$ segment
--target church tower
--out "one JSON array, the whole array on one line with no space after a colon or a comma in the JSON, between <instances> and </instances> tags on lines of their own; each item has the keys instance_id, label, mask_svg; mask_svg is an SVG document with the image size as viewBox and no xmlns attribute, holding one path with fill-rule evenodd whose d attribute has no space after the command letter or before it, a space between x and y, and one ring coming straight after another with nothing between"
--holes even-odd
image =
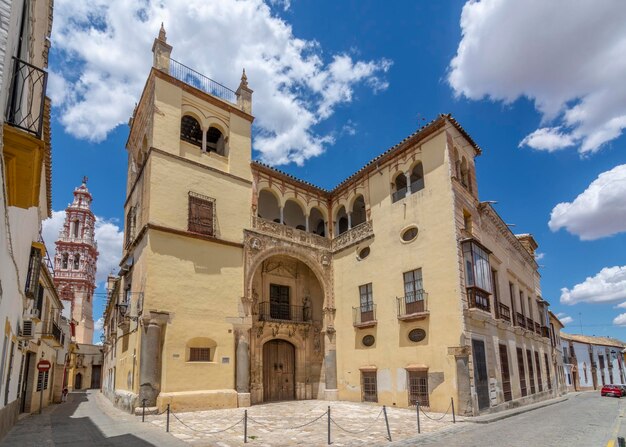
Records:
<instances>
[{"instance_id":1,"label":"church tower","mask_svg":"<svg viewBox=\"0 0 626 447\"><path fill-rule=\"evenodd\" d=\"M77 324L75 335L78 343L92 344L94 325L93 318L92 303L95 286L96 261L98 256L97 245L95 239L95 217L90 208L92 197L86 186L87 180L85 176L80 187L75 188L73 201L66 209L66 215L64 225L56 242L56 253L54 265L55 285L62 299L66 309L71 309L71 317Z\"/></svg>"}]
</instances>

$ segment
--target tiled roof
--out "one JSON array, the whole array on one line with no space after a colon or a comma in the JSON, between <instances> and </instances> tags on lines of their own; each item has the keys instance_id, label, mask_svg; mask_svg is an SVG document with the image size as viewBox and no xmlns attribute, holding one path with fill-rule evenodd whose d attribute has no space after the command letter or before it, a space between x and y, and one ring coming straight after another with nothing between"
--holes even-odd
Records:
<instances>
[{"instance_id":1,"label":"tiled roof","mask_svg":"<svg viewBox=\"0 0 626 447\"><path fill-rule=\"evenodd\" d=\"M616 339L609 337L588 336L582 335L573 334L569 334L561 332L560 335L562 339L583 343L590 344L606 346L614 346L622 348L626 347L626 343Z\"/></svg>"}]
</instances>

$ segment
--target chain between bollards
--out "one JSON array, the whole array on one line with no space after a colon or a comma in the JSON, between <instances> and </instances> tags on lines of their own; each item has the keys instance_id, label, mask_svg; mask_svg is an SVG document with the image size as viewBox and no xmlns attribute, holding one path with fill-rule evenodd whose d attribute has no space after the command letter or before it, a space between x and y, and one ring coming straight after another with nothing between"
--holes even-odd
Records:
<instances>
[{"instance_id":1,"label":"chain between bollards","mask_svg":"<svg viewBox=\"0 0 626 447\"><path fill-rule=\"evenodd\" d=\"M169 432L170 418L170 404L167 404L167 411L166 428L166 432Z\"/></svg>"},{"instance_id":2,"label":"chain between bollards","mask_svg":"<svg viewBox=\"0 0 626 447\"><path fill-rule=\"evenodd\" d=\"M143 399L142 402L142 422L145 422L145 415L146 399Z\"/></svg>"},{"instance_id":3,"label":"chain between bollards","mask_svg":"<svg viewBox=\"0 0 626 447\"><path fill-rule=\"evenodd\" d=\"M247 410L244 410L244 443L247 443L247 423L248 417Z\"/></svg>"},{"instance_id":4,"label":"chain between bollards","mask_svg":"<svg viewBox=\"0 0 626 447\"><path fill-rule=\"evenodd\" d=\"M385 420L387 431L389 441L392 442L392 438L391 436L389 424L385 405L383 405L383 412Z\"/></svg>"},{"instance_id":5,"label":"chain between bollards","mask_svg":"<svg viewBox=\"0 0 626 447\"><path fill-rule=\"evenodd\" d=\"M420 407L419 400L416 400L416 404L417 422L417 430L419 435L421 433L420 422L420 414L419 416L420 411Z\"/></svg>"},{"instance_id":6,"label":"chain between bollards","mask_svg":"<svg viewBox=\"0 0 626 447\"><path fill-rule=\"evenodd\" d=\"M327 413L328 417L327 425L328 437L327 441L328 445L331 445L331 409L329 405Z\"/></svg>"},{"instance_id":7,"label":"chain between bollards","mask_svg":"<svg viewBox=\"0 0 626 447\"><path fill-rule=\"evenodd\" d=\"M456 423L455 412L454 401L452 396L451 398L451 407L452 413L453 423Z\"/></svg>"}]
</instances>

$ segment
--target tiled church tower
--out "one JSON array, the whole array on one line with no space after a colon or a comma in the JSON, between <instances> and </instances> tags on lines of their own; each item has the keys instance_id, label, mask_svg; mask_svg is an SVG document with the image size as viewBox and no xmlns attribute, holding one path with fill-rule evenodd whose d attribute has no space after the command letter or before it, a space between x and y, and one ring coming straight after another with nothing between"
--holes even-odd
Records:
<instances>
[{"instance_id":1,"label":"tiled church tower","mask_svg":"<svg viewBox=\"0 0 626 447\"><path fill-rule=\"evenodd\" d=\"M90 208L92 197L86 186L87 178L85 177L80 187L74 189L74 200L66 209L66 215L64 225L56 242L56 253L54 265L55 277L55 284L66 308L70 308L72 318L77 324L75 334L77 342L91 344L93 336L94 327L92 306L93 294L95 287L96 264L98 255L97 244L94 237L95 217Z\"/></svg>"}]
</instances>

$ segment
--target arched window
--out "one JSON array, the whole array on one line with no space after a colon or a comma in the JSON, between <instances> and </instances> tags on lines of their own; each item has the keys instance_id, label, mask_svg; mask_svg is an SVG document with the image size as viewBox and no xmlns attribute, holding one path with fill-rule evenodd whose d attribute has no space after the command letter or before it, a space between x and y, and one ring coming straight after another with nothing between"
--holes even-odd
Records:
<instances>
[{"instance_id":1,"label":"arched window","mask_svg":"<svg viewBox=\"0 0 626 447\"><path fill-rule=\"evenodd\" d=\"M78 270L80 265L80 254L75 254L73 264L73 268L74 270Z\"/></svg>"},{"instance_id":2,"label":"arched window","mask_svg":"<svg viewBox=\"0 0 626 447\"><path fill-rule=\"evenodd\" d=\"M348 220L347 214L344 206L341 206L338 211L336 217L336 221L337 225L335 231L335 235L339 235L345 232L349 229Z\"/></svg>"},{"instance_id":3,"label":"arched window","mask_svg":"<svg viewBox=\"0 0 626 447\"><path fill-rule=\"evenodd\" d=\"M458 180L460 180L460 163L458 151L455 146L453 149L453 167L452 165L453 173L454 177Z\"/></svg>"},{"instance_id":4,"label":"arched window","mask_svg":"<svg viewBox=\"0 0 626 447\"><path fill-rule=\"evenodd\" d=\"M68 269L69 256L68 253L64 253L62 256L61 267L63 269Z\"/></svg>"},{"instance_id":5,"label":"arched window","mask_svg":"<svg viewBox=\"0 0 626 447\"><path fill-rule=\"evenodd\" d=\"M392 190L393 188L392 198L392 202L396 202L402 199L406 196L407 190L407 186L406 177L404 173L400 172L396 176L394 180Z\"/></svg>"},{"instance_id":6,"label":"arched window","mask_svg":"<svg viewBox=\"0 0 626 447\"><path fill-rule=\"evenodd\" d=\"M72 222L72 229L71 231L72 237L77 238L78 238L79 234L79 220L77 219Z\"/></svg>"},{"instance_id":7,"label":"arched window","mask_svg":"<svg viewBox=\"0 0 626 447\"><path fill-rule=\"evenodd\" d=\"M461 166L461 179L460 179L463 186L468 187L469 183L469 178L468 165L467 161L465 157L462 157Z\"/></svg>"},{"instance_id":8,"label":"arched window","mask_svg":"<svg viewBox=\"0 0 626 447\"><path fill-rule=\"evenodd\" d=\"M181 140L185 141L195 146L202 147L202 131L201 127L199 123L196 119L188 115L184 115L181 120L181 129L180 136Z\"/></svg>"},{"instance_id":9,"label":"arched window","mask_svg":"<svg viewBox=\"0 0 626 447\"><path fill-rule=\"evenodd\" d=\"M258 207L257 211L258 217L272 221L280 222L280 210L278 198L268 189L264 189L260 191L258 198Z\"/></svg>"},{"instance_id":10,"label":"arched window","mask_svg":"<svg viewBox=\"0 0 626 447\"><path fill-rule=\"evenodd\" d=\"M416 164L413 169L410 176L411 188L410 186L411 193L413 193L421 190L425 188L424 177L423 166L421 162Z\"/></svg>"},{"instance_id":11,"label":"arched window","mask_svg":"<svg viewBox=\"0 0 626 447\"><path fill-rule=\"evenodd\" d=\"M325 236L325 223L324 216L319 209L315 207L311 209L309 217L309 231L323 237Z\"/></svg>"},{"instance_id":12,"label":"arched window","mask_svg":"<svg viewBox=\"0 0 626 447\"><path fill-rule=\"evenodd\" d=\"M305 222L306 222L304 213L299 203L293 200L287 200L284 207L284 223L289 226L299 229L304 230L305 228Z\"/></svg>"},{"instance_id":13,"label":"arched window","mask_svg":"<svg viewBox=\"0 0 626 447\"><path fill-rule=\"evenodd\" d=\"M215 152L221 155L225 155L225 144L224 137L221 131L215 127L210 127L207 133L207 143L206 148L207 152Z\"/></svg>"},{"instance_id":14,"label":"arched window","mask_svg":"<svg viewBox=\"0 0 626 447\"><path fill-rule=\"evenodd\" d=\"M351 226L354 227L366 221L366 214L364 197L360 194L355 200L352 205L351 222Z\"/></svg>"}]
</instances>

